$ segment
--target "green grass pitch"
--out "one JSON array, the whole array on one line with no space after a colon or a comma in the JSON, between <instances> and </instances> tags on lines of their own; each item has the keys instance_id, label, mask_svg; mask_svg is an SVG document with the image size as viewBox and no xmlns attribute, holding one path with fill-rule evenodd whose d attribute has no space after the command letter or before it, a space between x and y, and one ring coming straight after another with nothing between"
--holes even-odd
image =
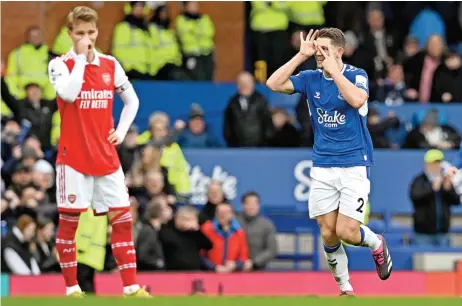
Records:
<instances>
[{"instance_id":1,"label":"green grass pitch","mask_svg":"<svg viewBox=\"0 0 462 306\"><path fill-rule=\"evenodd\" d=\"M92 306L92 305L99 306L318 306L421 306L462 306L462 298L385 298L381 297L373 298L368 298L335 297L331 298L317 297L198 297L156 297L151 299L147 298L123 298L87 297L83 299L69 298L2 298L2 306Z\"/></svg>"}]
</instances>

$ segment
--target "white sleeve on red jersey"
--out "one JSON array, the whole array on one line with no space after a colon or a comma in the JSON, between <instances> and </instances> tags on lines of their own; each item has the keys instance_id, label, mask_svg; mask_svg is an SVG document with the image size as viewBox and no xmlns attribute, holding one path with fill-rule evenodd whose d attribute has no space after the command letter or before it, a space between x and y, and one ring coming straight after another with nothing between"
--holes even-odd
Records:
<instances>
[{"instance_id":1,"label":"white sleeve on red jersey","mask_svg":"<svg viewBox=\"0 0 462 306\"><path fill-rule=\"evenodd\" d=\"M50 61L48 68L49 79L53 86L56 91L57 95L65 101L71 103L75 101L78 96L80 92L82 87L85 69L86 61L86 57L83 55L75 57L75 63L71 74L68 68L62 59L58 57Z\"/></svg>"},{"instance_id":2,"label":"white sleeve on red jersey","mask_svg":"<svg viewBox=\"0 0 462 306\"><path fill-rule=\"evenodd\" d=\"M128 77L127 77L125 72L123 68L116 58L114 58L115 64L115 68L114 85L116 89L117 89L123 85L128 81Z\"/></svg>"},{"instance_id":3,"label":"white sleeve on red jersey","mask_svg":"<svg viewBox=\"0 0 462 306\"><path fill-rule=\"evenodd\" d=\"M116 90L124 104L124 106L121 113L119 122L115 133L118 137L120 141L123 141L128 131L136 116L139 106L139 100L134 89L132 85L129 81L126 75L124 70L118 61L115 59L115 77L114 83Z\"/></svg>"}]
</instances>

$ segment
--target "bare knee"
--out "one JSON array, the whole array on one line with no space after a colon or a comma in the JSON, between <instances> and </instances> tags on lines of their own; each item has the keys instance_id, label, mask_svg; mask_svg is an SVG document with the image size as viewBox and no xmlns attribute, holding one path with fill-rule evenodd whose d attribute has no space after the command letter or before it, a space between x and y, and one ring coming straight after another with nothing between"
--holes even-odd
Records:
<instances>
[{"instance_id":1,"label":"bare knee","mask_svg":"<svg viewBox=\"0 0 462 306\"><path fill-rule=\"evenodd\" d=\"M325 215L317 218L318 223L320 230L321 236L325 245L331 246L336 245L339 241L339 240L336 234L336 216L331 216Z\"/></svg>"},{"instance_id":2,"label":"bare knee","mask_svg":"<svg viewBox=\"0 0 462 306\"><path fill-rule=\"evenodd\" d=\"M339 215L337 224L336 225L336 234L341 240L346 242L350 244L354 244L355 245L360 243L360 222L349 217L341 215Z\"/></svg>"}]
</instances>

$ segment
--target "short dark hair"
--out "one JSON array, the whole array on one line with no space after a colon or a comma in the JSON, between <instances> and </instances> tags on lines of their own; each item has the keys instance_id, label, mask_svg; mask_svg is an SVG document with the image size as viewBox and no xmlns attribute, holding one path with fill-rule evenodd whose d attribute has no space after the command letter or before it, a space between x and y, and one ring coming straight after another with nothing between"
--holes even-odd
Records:
<instances>
[{"instance_id":1,"label":"short dark hair","mask_svg":"<svg viewBox=\"0 0 462 306\"><path fill-rule=\"evenodd\" d=\"M346 41L344 33L339 29L337 28L321 28L318 33L317 38L329 38L334 46L338 47L345 48Z\"/></svg>"},{"instance_id":2,"label":"short dark hair","mask_svg":"<svg viewBox=\"0 0 462 306\"><path fill-rule=\"evenodd\" d=\"M252 196L257 197L258 200L260 200L260 197L258 193L254 191L249 191L251 192L247 192L242 195L241 199L241 203L244 203L247 198L252 197Z\"/></svg>"}]
</instances>

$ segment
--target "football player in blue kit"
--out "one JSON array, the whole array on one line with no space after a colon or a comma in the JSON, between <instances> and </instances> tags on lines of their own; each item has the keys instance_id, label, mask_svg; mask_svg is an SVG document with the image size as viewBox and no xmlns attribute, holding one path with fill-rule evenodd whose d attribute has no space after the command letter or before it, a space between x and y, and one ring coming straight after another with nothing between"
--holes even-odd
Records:
<instances>
[{"instance_id":1,"label":"football player in blue kit","mask_svg":"<svg viewBox=\"0 0 462 306\"><path fill-rule=\"evenodd\" d=\"M354 295L348 272L348 259L341 241L352 245L370 247L379 278L386 281L392 272L392 262L384 237L376 234L363 224L370 190L369 169L374 163L372 141L366 125L368 108L368 77L364 70L341 62L345 44L345 37L342 31L336 28L324 28L314 32L310 31L305 39L302 33L300 51L288 62L273 73L266 83L271 90L288 94L299 93L306 97L314 133L313 164L310 175L312 179L308 204L310 217L316 219L319 225L324 247L325 257L338 284L342 295ZM317 70L307 70L292 76L297 67L313 55L317 63Z\"/></svg>"}]
</instances>

